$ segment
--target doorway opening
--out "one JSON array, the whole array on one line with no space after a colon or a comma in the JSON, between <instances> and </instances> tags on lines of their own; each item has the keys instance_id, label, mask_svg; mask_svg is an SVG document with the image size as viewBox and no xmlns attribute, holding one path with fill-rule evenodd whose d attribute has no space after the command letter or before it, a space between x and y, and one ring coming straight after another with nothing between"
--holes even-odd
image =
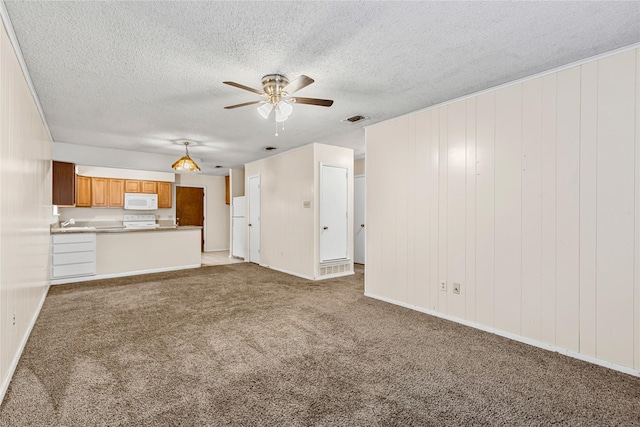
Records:
<instances>
[{"instance_id":1,"label":"doorway opening","mask_svg":"<svg viewBox=\"0 0 640 427\"><path fill-rule=\"evenodd\" d=\"M205 215L204 211L205 205L205 196L204 187L176 186L176 225L185 226L189 225L202 227L201 232L201 252L205 252L205 232L204 223Z\"/></svg>"}]
</instances>

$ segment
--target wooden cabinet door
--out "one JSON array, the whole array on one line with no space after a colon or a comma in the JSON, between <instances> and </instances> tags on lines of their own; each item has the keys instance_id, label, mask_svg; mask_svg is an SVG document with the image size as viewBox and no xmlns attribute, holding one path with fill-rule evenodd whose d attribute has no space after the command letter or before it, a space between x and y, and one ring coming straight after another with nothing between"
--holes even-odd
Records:
<instances>
[{"instance_id":1,"label":"wooden cabinet door","mask_svg":"<svg viewBox=\"0 0 640 427\"><path fill-rule=\"evenodd\" d=\"M128 193L138 193L142 192L142 181L136 180L125 180L125 192Z\"/></svg>"},{"instance_id":2,"label":"wooden cabinet door","mask_svg":"<svg viewBox=\"0 0 640 427\"><path fill-rule=\"evenodd\" d=\"M109 191L108 183L109 179L105 178L101 178L91 177L91 207L108 207L108 189Z\"/></svg>"},{"instance_id":3,"label":"wooden cabinet door","mask_svg":"<svg viewBox=\"0 0 640 427\"><path fill-rule=\"evenodd\" d=\"M124 203L125 181L122 179L109 179L108 192L108 203L110 207L123 207Z\"/></svg>"},{"instance_id":4,"label":"wooden cabinet door","mask_svg":"<svg viewBox=\"0 0 640 427\"><path fill-rule=\"evenodd\" d=\"M53 161L52 166L52 204L62 206L73 206L75 203L75 164L71 163Z\"/></svg>"},{"instance_id":5,"label":"wooden cabinet door","mask_svg":"<svg viewBox=\"0 0 640 427\"><path fill-rule=\"evenodd\" d=\"M172 184L169 182L157 182L158 206L158 208L172 208Z\"/></svg>"},{"instance_id":6,"label":"wooden cabinet door","mask_svg":"<svg viewBox=\"0 0 640 427\"><path fill-rule=\"evenodd\" d=\"M141 192L144 193L153 194L157 194L158 190L157 189L157 182L155 181L142 181L142 188Z\"/></svg>"},{"instance_id":7,"label":"wooden cabinet door","mask_svg":"<svg viewBox=\"0 0 640 427\"><path fill-rule=\"evenodd\" d=\"M228 205L230 205L230 178L229 176L225 176L225 203Z\"/></svg>"},{"instance_id":8,"label":"wooden cabinet door","mask_svg":"<svg viewBox=\"0 0 640 427\"><path fill-rule=\"evenodd\" d=\"M91 178L83 176L76 176L76 194L75 207L91 207Z\"/></svg>"}]
</instances>

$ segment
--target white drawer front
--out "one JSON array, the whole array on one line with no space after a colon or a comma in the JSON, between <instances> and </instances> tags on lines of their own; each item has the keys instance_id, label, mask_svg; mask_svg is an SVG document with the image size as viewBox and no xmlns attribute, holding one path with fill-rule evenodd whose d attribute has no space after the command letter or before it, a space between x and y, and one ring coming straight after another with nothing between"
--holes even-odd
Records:
<instances>
[{"instance_id":1,"label":"white drawer front","mask_svg":"<svg viewBox=\"0 0 640 427\"><path fill-rule=\"evenodd\" d=\"M78 243L56 244L52 245L52 253L54 254L74 252L95 252L96 245L95 242L86 242L82 243Z\"/></svg>"},{"instance_id":2,"label":"white drawer front","mask_svg":"<svg viewBox=\"0 0 640 427\"><path fill-rule=\"evenodd\" d=\"M96 242L96 233L71 233L69 234L56 234L52 235L52 243L56 244L61 243L68 243L91 242Z\"/></svg>"},{"instance_id":3,"label":"white drawer front","mask_svg":"<svg viewBox=\"0 0 640 427\"><path fill-rule=\"evenodd\" d=\"M95 262L91 263L75 264L68 265L52 266L52 278L57 278L79 276L87 276L96 274L96 263Z\"/></svg>"},{"instance_id":4,"label":"white drawer front","mask_svg":"<svg viewBox=\"0 0 640 427\"><path fill-rule=\"evenodd\" d=\"M54 266L58 265L62 265L78 263L95 263L96 259L96 254L92 251L90 252L80 252L62 253L54 254L52 258L52 263Z\"/></svg>"}]
</instances>

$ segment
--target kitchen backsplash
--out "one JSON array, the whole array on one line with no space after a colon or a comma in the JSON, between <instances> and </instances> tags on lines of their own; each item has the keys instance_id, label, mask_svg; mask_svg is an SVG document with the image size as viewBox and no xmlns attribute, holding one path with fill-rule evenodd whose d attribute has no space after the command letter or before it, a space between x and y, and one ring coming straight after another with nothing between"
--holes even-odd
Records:
<instances>
[{"instance_id":1,"label":"kitchen backsplash","mask_svg":"<svg viewBox=\"0 0 640 427\"><path fill-rule=\"evenodd\" d=\"M148 215L152 214L156 216L156 221L162 225L171 225L175 224L175 208L161 209L146 211L127 210L120 208L87 208L59 207L58 210L60 222L66 221L73 218L78 223L92 225L99 225L122 224L123 216L128 215L143 214Z\"/></svg>"}]
</instances>

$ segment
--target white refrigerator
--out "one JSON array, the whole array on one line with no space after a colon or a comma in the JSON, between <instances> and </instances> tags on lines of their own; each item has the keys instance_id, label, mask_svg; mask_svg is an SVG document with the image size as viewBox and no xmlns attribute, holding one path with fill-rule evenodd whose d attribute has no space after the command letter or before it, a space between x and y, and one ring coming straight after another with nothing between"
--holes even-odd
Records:
<instances>
[{"instance_id":1,"label":"white refrigerator","mask_svg":"<svg viewBox=\"0 0 640 427\"><path fill-rule=\"evenodd\" d=\"M245 196L234 197L232 203L232 256L245 259L245 252L246 223L245 216Z\"/></svg>"}]
</instances>

